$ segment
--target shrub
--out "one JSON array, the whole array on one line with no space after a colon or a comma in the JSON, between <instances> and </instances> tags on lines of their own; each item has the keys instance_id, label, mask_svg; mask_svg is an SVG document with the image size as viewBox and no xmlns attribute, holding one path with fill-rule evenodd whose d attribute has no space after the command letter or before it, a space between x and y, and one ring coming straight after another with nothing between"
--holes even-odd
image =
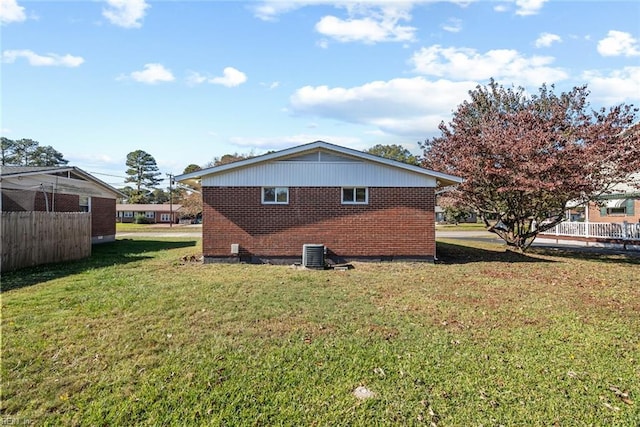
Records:
<instances>
[{"instance_id":1,"label":"shrub","mask_svg":"<svg viewBox=\"0 0 640 427\"><path fill-rule=\"evenodd\" d=\"M137 224L149 224L153 223L153 221L145 216L146 215L139 214L134 217L134 223Z\"/></svg>"}]
</instances>

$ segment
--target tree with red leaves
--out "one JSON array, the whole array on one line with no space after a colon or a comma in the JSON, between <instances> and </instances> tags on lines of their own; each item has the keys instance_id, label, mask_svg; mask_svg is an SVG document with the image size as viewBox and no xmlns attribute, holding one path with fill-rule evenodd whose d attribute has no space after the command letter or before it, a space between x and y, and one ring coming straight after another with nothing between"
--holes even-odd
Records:
<instances>
[{"instance_id":1,"label":"tree with red leaves","mask_svg":"<svg viewBox=\"0 0 640 427\"><path fill-rule=\"evenodd\" d=\"M637 118L638 109L630 105L621 104L612 108L589 111L587 86L573 88L570 92L557 95L544 84L536 95L527 96L523 88L505 88L492 80L486 87L478 86L470 92L470 100L462 103L455 112L450 124L441 123L439 127L442 135L423 142L425 167L462 177L466 180L450 193L459 203L476 210L488 229L504 239L509 247L525 252L539 232L549 229L564 220L568 202L586 202L606 193L617 184L629 182L629 174L640 171L640 143Z\"/></svg>"}]
</instances>

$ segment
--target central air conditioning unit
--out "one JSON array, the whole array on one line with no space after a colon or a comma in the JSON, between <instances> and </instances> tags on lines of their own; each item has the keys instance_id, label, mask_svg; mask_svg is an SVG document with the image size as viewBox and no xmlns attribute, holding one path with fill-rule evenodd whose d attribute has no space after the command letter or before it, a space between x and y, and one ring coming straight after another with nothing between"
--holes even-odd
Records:
<instances>
[{"instance_id":1,"label":"central air conditioning unit","mask_svg":"<svg viewBox=\"0 0 640 427\"><path fill-rule=\"evenodd\" d=\"M321 244L304 244L303 247L302 262L302 266L307 268L322 269L325 267L325 260L324 256L325 252L325 247Z\"/></svg>"}]
</instances>

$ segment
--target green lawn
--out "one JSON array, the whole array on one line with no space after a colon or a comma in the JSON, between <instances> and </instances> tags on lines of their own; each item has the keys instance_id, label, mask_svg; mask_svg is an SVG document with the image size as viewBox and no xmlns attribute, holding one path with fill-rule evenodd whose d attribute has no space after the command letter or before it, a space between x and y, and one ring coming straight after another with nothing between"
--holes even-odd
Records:
<instances>
[{"instance_id":1,"label":"green lawn","mask_svg":"<svg viewBox=\"0 0 640 427\"><path fill-rule=\"evenodd\" d=\"M453 224L436 224L436 230L445 231L483 231L487 229L483 223L461 223L457 225Z\"/></svg>"},{"instance_id":2,"label":"green lawn","mask_svg":"<svg viewBox=\"0 0 640 427\"><path fill-rule=\"evenodd\" d=\"M196 227L179 224L172 224L171 226L168 224L146 224L124 223L116 223L116 233L131 232L159 232L157 231L166 232L181 232L190 231L197 232L201 230L201 228L196 226Z\"/></svg>"},{"instance_id":3,"label":"green lawn","mask_svg":"<svg viewBox=\"0 0 640 427\"><path fill-rule=\"evenodd\" d=\"M599 255L535 249L527 256L504 252L501 246L441 241L438 248L441 264L386 263L357 263L351 271L303 271L286 266L252 265L205 265L180 261L200 252L199 240L177 239L126 240L95 246L92 259L2 275L2 423L32 422L38 425L270 425L605 426L638 426L640 419L640 258L620 255ZM359 400L351 393L361 385L376 393L371 399Z\"/></svg>"}]
</instances>

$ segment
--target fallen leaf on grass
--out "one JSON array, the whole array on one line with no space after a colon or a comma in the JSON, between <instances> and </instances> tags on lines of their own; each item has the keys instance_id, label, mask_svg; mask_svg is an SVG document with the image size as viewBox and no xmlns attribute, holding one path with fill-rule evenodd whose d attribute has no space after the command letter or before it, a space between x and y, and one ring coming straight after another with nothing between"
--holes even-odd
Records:
<instances>
[{"instance_id":1,"label":"fallen leaf on grass","mask_svg":"<svg viewBox=\"0 0 640 427\"><path fill-rule=\"evenodd\" d=\"M626 392L621 391L618 387L614 386L609 386L609 390L613 392L622 402L628 405L632 405L633 401L629 399L629 394Z\"/></svg>"},{"instance_id":2,"label":"fallen leaf on grass","mask_svg":"<svg viewBox=\"0 0 640 427\"><path fill-rule=\"evenodd\" d=\"M382 368L376 367L378 368L374 368L374 372L382 378L384 378L386 376L385 372Z\"/></svg>"},{"instance_id":3,"label":"fallen leaf on grass","mask_svg":"<svg viewBox=\"0 0 640 427\"><path fill-rule=\"evenodd\" d=\"M605 407L611 410L618 411L620 411L620 408L616 406L611 405L608 401L608 399L604 396L599 396L599 398L602 402Z\"/></svg>"},{"instance_id":4,"label":"fallen leaf on grass","mask_svg":"<svg viewBox=\"0 0 640 427\"><path fill-rule=\"evenodd\" d=\"M359 386L353 391L353 395L357 398L362 400L374 397L375 393L372 391L363 386Z\"/></svg>"},{"instance_id":5,"label":"fallen leaf on grass","mask_svg":"<svg viewBox=\"0 0 640 427\"><path fill-rule=\"evenodd\" d=\"M603 405L609 409L616 411L619 411L620 409L619 407L613 406L610 404L606 402L603 402Z\"/></svg>"}]
</instances>

